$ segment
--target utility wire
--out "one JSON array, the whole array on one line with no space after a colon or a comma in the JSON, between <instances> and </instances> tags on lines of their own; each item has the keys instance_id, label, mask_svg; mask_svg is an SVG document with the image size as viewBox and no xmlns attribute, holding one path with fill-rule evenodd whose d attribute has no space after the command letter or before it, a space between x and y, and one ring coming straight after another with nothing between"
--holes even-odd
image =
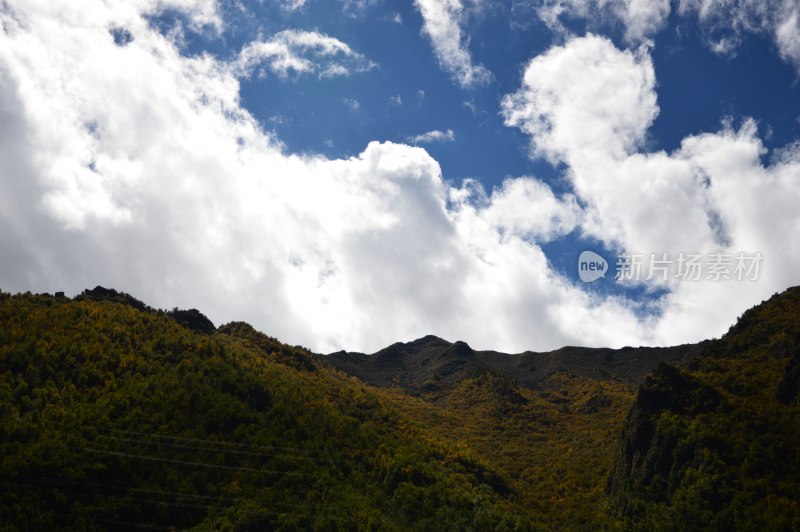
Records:
<instances>
[{"instance_id":1,"label":"utility wire","mask_svg":"<svg viewBox=\"0 0 800 532\"><path fill-rule=\"evenodd\" d=\"M258 469L207 463L155 457L146 455L140 455L118 451L111 451L86 447L75 447L71 446L70 449L85 451L91 453L134 458L145 460L155 461L201 467L258 473L277 474L291 476L306 476L301 473L289 471L285 471L266 469Z\"/></svg>"},{"instance_id":2,"label":"utility wire","mask_svg":"<svg viewBox=\"0 0 800 532\"><path fill-rule=\"evenodd\" d=\"M267 450L274 450L289 451L303 453L315 453L314 450L289 447L271 446L267 446L224 441L198 438L181 437L156 433L149 433L117 429L98 427L85 427L88 428L95 428L101 432L125 434L140 436L145 436L169 439L173 440L211 444L217 445L244 448L253 448Z\"/></svg>"},{"instance_id":3,"label":"utility wire","mask_svg":"<svg viewBox=\"0 0 800 532\"><path fill-rule=\"evenodd\" d=\"M138 438L133 438L129 436L120 436L98 435L97 439L135 443L181 449L233 454L246 456L275 458L286 457L298 460L320 461L319 459L309 456L292 456L283 451L284 455L277 452L263 453L250 451L231 449L222 449L218 448L176 443L162 442Z\"/></svg>"}]
</instances>

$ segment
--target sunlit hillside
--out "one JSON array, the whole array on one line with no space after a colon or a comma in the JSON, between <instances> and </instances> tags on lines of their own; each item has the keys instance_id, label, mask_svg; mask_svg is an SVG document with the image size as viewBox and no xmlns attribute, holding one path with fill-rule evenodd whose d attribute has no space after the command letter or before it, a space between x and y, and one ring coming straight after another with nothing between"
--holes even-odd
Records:
<instances>
[{"instance_id":1,"label":"sunlit hillside","mask_svg":"<svg viewBox=\"0 0 800 532\"><path fill-rule=\"evenodd\" d=\"M199 310L155 310L129 295L97 287L76 297L0 293L0 523L8 530L77 529L404 530L669 529L793 530L800 526L800 369L800 289L792 289L747 312L724 338L675 348L575 349L513 355L473 351L465 344L428 337L369 355L346 353L320 355L284 344L238 321L216 328Z\"/></svg>"}]
</instances>

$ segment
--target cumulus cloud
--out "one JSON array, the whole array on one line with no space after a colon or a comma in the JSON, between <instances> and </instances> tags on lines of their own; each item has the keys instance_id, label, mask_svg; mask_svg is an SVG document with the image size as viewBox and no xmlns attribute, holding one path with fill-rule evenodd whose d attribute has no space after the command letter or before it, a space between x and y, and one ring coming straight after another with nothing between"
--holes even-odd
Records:
<instances>
[{"instance_id":1,"label":"cumulus cloud","mask_svg":"<svg viewBox=\"0 0 800 532\"><path fill-rule=\"evenodd\" d=\"M544 184L528 179L487 196L474 184L458 189L444 182L439 164L420 148L390 143L370 143L359 156L340 160L291 155L240 106L237 73L209 55L186 57L126 2L98 1L86 10L80 25L64 19L71 11L46 3L18 10L19 25L7 11L1 14L4 30L0 35L0 188L0 285L5 290L63 290L74 293L97 283L128 291L155 305L202 308L217 322L241 318L287 341L326 351L343 348L369 350L429 333L468 340L477 346L515 350L554 347L566 343L637 340L636 319L623 300L596 300L551 271L535 240L553 238L575 225L574 200L556 196ZM623 328L595 327L579 336L563 316L606 323L609 315L628 317ZM126 27L133 39L119 47L107 28ZM514 212L525 201L537 206L536 215Z\"/></svg>"},{"instance_id":2,"label":"cumulus cloud","mask_svg":"<svg viewBox=\"0 0 800 532\"><path fill-rule=\"evenodd\" d=\"M520 128L531 136L532 154L546 158L553 163L566 162L571 170L569 175L577 194L587 202L587 218L583 230L588 235L616 246L621 244L631 250L681 249L680 245L706 245L707 241L687 242L687 236L699 237L704 232L696 230L697 225L705 226L707 214L702 199L680 191L693 191L697 177L682 163L663 154L643 155L641 151L649 127L658 114L653 66L646 46L634 52L618 50L609 39L591 35L552 49L531 61L525 70L521 89L503 99L502 108L507 125Z\"/></svg>"},{"instance_id":3,"label":"cumulus cloud","mask_svg":"<svg viewBox=\"0 0 800 532\"><path fill-rule=\"evenodd\" d=\"M355 157L337 160L291 154L239 104L239 71L207 54L188 57L147 21L161 3L98 0L79 9L72 4L29 3L0 11L0 258L0 285L4 290L65 291L73 293L100 284L128 291L156 306L200 307L217 323L240 318L275 336L325 352L343 348L368 351L429 333L470 342L477 347L510 350L555 348L567 344L613 345L685 342L721 332L746 306L797 281L798 246L785 237L800 230L797 213L800 149L789 145L769 167L760 162L763 149L753 122L687 138L676 153L645 153L643 138L656 115L655 84L647 48L625 53L597 36L573 40L529 63L522 88L503 103L508 124L531 133L534 152L563 162L573 194L559 194L532 177L512 179L488 193L472 180L456 186L444 179L439 164L423 148L372 141ZM755 284L691 283L672 285L657 314L642 319L630 300L589 294L552 269L540 245L576 230L628 250L760 250L765 256L763 280ZM115 43L111 28L125 28L132 38L123 46ZM207 16L175 1L169 6L199 20ZM575 127L581 120L596 136Z\"/></svg>"},{"instance_id":4,"label":"cumulus cloud","mask_svg":"<svg viewBox=\"0 0 800 532\"><path fill-rule=\"evenodd\" d=\"M751 34L764 34L772 39L782 59L791 64L800 72L800 4L795 0L778 0L771 2L760 0L678 0L676 14L682 17L692 16L696 18L711 50L722 55L734 55L744 38ZM571 34L564 24L565 20L576 19L587 21L590 28L596 32L620 26L628 43L634 45L645 42L665 27L672 10L670 0L536 0L528 3L521 3L529 10L533 9L544 23L554 31L569 38Z\"/></svg>"},{"instance_id":5,"label":"cumulus cloud","mask_svg":"<svg viewBox=\"0 0 800 532\"><path fill-rule=\"evenodd\" d=\"M296 74L314 73L321 77L346 76L353 72L360 72L374 68L374 64L366 59L363 55L352 50L350 46L336 38L316 32L293 30L283 30L268 40L252 42L243 48L234 62L233 67L238 75L248 75L259 66L281 77L286 77L292 72Z\"/></svg>"},{"instance_id":6,"label":"cumulus cloud","mask_svg":"<svg viewBox=\"0 0 800 532\"><path fill-rule=\"evenodd\" d=\"M718 53L730 55L735 53L737 48L747 34L765 34L772 38L781 57L796 68L800 74L800 5L794 0L779 0L772 2L765 2L757 0L680 0L678 8L680 14L685 16L694 14L705 31L711 48Z\"/></svg>"},{"instance_id":7,"label":"cumulus cloud","mask_svg":"<svg viewBox=\"0 0 800 532\"><path fill-rule=\"evenodd\" d=\"M522 88L502 101L506 123L530 134L533 154L566 164L568 177L579 200L585 205L580 223L581 232L625 252L689 252L714 253L761 252L765 257L764 275L758 283L738 283L734 291L724 283L672 281L663 286L671 291L661 303L661 318L651 323L653 336L663 343L700 338L709 331L720 331L753 302L798 282L799 276L791 267L800 257L800 247L786 239L800 228L800 214L791 205L800 198L800 151L797 144L787 146L771 166L761 164L764 149L753 120L745 121L738 129L727 123L719 132L687 137L676 152L647 152L642 148L646 132L658 113L652 63L645 47L635 52L618 50L608 39L590 35L556 47L530 62L525 71Z\"/></svg>"},{"instance_id":8,"label":"cumulus cloud","mask_svg":"<svg viewBox=\"0 0 800 532\"><path fill-rule=\"evenodd\" d=\"M631 43L638 43L651 36L665 26L670 12L670 0L543 0L537 9L539 17L552 29L562 33L568 33L561 19L568 18L589 20L594 26L619 24L623 26L626 39Z\"/></svg>"},{"instance_id":9,"label":"cumulus cloud","mask_svg":"<svg viewBox=\"0 0 800 532\"><path fill-rule=\"evenodd\" d=\"M436 56L442 68L451 74L458 83L465 88L488 84L491 80L493 75L482 65L473 63L469 50L469 38L464 33L461 26L464 16L464 7L460 0L415 0L415 4L423 19L423 31L430 39Z\"/></svg>"},{"instance_id":10,"label":"cumulus cloud","mask_svg":"<svg viewBox=\"0 0 800 532\"><path fill-rule=\"evenodd\" d=\"M171 10L184 14L188 19L194 29L200 29L204 27L211 27L218 31L223 24L217 0L133 0L129 5L129 9L140 10L146 14L153 14ZM79 10L81 6L77 5L73 9ZM137 11L132 11L132 15Z\"/></svg>"},{"instance_id":11,"label":"cumulus cloud","mask_svg":"<svg viewBox=\"0 0 800 532\"><path fill-rule=\"evenodd\" d=\"M554 48L532 60L525 70L522 90L503 98L502 109L507 125L520 128L531 135L535 152L554 162L567 156L592 150L619 156L630 152L640 145L652 120L657 116L658 110L654 91L655 75L646 46L635 52L620 52L608 39L590 34L587 38L575 39L567 46Z\"/></svg>"},{"instance_id":12,"label":"cumulus cloud","mask_svg":"<svg viewBox=\"0 0 800 532\"><path fill-rule=\"evenodd\" d=\"M506 179L501 188L493 191L484 208L480 212L480 217L492 227L499 229L502 234L512 235L539 243L547 242L571 232L578 224L581 217L581 211L574 197L570 195L558 198L549 187L540 181L529 178Z\"/></svg>"},{"instance_id":13,"label":"cumulus cloud","mask_svg":"<svg viewBox=\"0 0 800 532\"><path fill-rule=\"evenodd\" d=\"M785 60L794 64L797 69L800 70L800 6L795 5L792 9L786 8L783 20L778 22L775 26L774 30L776 42L782 56Z\"/></svg>"},{"instance_id":14,"label":"cumulus cloud","mask_svg":"<svg viewBox=\"0 0 800 532\"><path fill-rule=\"evenodd\" d=\"M445 141L455 141L455 134L450 128L445 131L437 130L428 131L428 132L408 137L408 141L414 144L421 144Z\"/></svg>"}]
</instances>

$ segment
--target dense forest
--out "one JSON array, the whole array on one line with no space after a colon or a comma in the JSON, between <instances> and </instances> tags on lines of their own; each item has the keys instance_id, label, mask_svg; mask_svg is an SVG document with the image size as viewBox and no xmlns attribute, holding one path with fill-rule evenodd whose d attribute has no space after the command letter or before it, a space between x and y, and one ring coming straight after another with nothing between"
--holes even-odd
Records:
<instances>
[{"instance_id":1,"label":"dense forest","mask_svg":"<svg viewBox=\"0 0 800 532\"><path fill-rule=\"evenodd\" d=\"M723 338L667 350L564 350L548 354L507 355L474 353L468 346L429 337L412 344L397 344L377 358L344 354L331 358L284 344L239 321L216 327L198 310L157 310L126 294L98 287L73 298L57 295L0 294L0 528L12 530L62 529L377 530L699 529L716 530L800 530L800 288L791 289L746 312ZM385 381L369 383L360 372L371 361L386 366Z\"/></svg>"},{"instance_id":2,"label":"dense forest","mask_svg":"<svg viewBox=\"0 0 800 532\"><path fill-rule=\"evenodd\" d=\"M697 355L685 369L662 365L643 383L625 424L607 490L614 500L615 513L627 527L644 530L800 530L800 313L800 288L795 287L746 312L721 340L703 342L695 347Z\"/></svg>"},{"instance_id":3,"label":"dense forest","mask_svg":"<svg viewBox=\"0 0 800 532\"><path fill-rule=\"evenodd\" d=\"M510 490L501 477L466 446L453 444L417 426L356 380L327 369L302 349L285 346L243 324L230 324L211 334L195 331L166 312L153 311L124 296L111 300L2 294L0 304L0 479L2 494L0 522L9 529L95 528L100 529L138 528L289 529L431 529L444 522L454 529L525 529L528 524L517 494Z\"/></svg>"}]
</instances>

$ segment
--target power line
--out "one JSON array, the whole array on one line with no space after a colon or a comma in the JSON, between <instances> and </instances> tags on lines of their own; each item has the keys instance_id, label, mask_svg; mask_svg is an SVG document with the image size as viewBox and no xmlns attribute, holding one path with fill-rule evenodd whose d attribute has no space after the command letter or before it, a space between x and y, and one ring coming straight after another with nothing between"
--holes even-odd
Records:
<instances>
[{"instance_id":1,"label":"power line","mask_svg":"<svg viewBox=\"0 0 800 532\"><path fill-rule=\"evenodd\" d=\"M149 523L125 521L79 514L59 512L44 510L43 513L48 513L55 516L62 516L71 517L74 519L83 519L94 522L116 525L122 525L142 529L171 531L175 529L172 527L161 526Z\"/></svg>"},{"instance_id":2,"label":"power line","mask_svg":"<svg viewBox=\"0 0 800 532\"><path fill-rule=\"evenodd\" d=\"M139 503L208 510L233 510L241 514L269 517L285 517L318 518L320 513L289 511L279 510L277 506L295 506L290 503L282 504L275 501L265 503L252 498L226 498L222 497L218 499L233 502L250 502L257 504L260 508L227 506L217 506L150 498L133 497L127 494L119 495L120 502L135 502ZM57 515L66 515L95 521L136 526L140 528L148 528L162 530L173 530L173 528L146 523L140 523L114 520L86 515L60 513ZM158 490L151 490L76 481L69 481L73 483L98 486L112 487L116 489L128 489L132 491L137 491L214 499L214 496L203 496L183 493ZM104 496L105 494L97 492L71 489L67 489L62 486L35 484L29 481L27 485L32 488L41 490L50 489L57 489L64 493L69 493L80 496ZM340 513L347 510L329 508L324 511L338 514L337 519L356 521L353 516ZM56 514L56 512L48 510L47 513Z\"/></svg>"},{"instance_id":3,"label":"power line","mask_svg":"<svg viewBox=\"0 0 800 532\"><path fill-rule=\"evenodd\" d=\"M291 447L269 446L231 442L216 440L175 436L156 433L149 433L100 427L84 427L87 428L95 428L101 432L105 432L162 438L181 441L195 442L225 446L245 448L251 448L267 450L274 450L289 451L303 453L315 453L314 450Z\"/></svg>"},{"instance_id":4,"label":"power line","mask_svg":"<svg viewBox=\"0 0 800 532\"><path fill-rule=\"evenodd\" d=\"M194 450L210 452L218 452L247 456L276 458L281 457L287 457L298 460L302 460L319 461L319 459L309 456L292 456L288 454L278 454L277 452L267 453L262 453L250 451L231 449L224 449L184 444L177 443L161 442L137 438L132 438L128 436L118 437L120 436L98 435L97 438L108 440L159 446L179 449Z\"/></svg>"},{"instance_id":5,"label":"power line","mask_svg":"<svg viewBox=\"0 0 800 532\"><path fill-rule=\"evenodd\" d=\"M162 495L172 495L182 497L202 499L213 499L230 502L244 501L253 499L240 497L236 498L208 495L195 494L183 492L150 489L116 484L111 484L81 480L69 479L50 477L34 477L26 475L16 475L14 480L19 482L14 482L34 487L58 489L65 489L65 486L76 485L85 486L104 490L104 489L150 493ZM41 481L48 481L46 486Z\"/></svg>"},{"instance_id":6,"label":"power line","mask_svg":"<svg viewBox=\"0 0 800 532\"><path fill-rule=\"evenodd\" d=\"M118 451L111 451L98 449L87 447L78 447L70 446L74 450L79 450L92 453L126 457L135 458L144 460L155 461L185 465L246 472L276 474L291 476L306 476L301 473L289 471L285 471L266 469L258 469L207 463L203 462L195 462L173 459L156 457L145 455L140 455Z\"/></svg>"}]
</instances>

